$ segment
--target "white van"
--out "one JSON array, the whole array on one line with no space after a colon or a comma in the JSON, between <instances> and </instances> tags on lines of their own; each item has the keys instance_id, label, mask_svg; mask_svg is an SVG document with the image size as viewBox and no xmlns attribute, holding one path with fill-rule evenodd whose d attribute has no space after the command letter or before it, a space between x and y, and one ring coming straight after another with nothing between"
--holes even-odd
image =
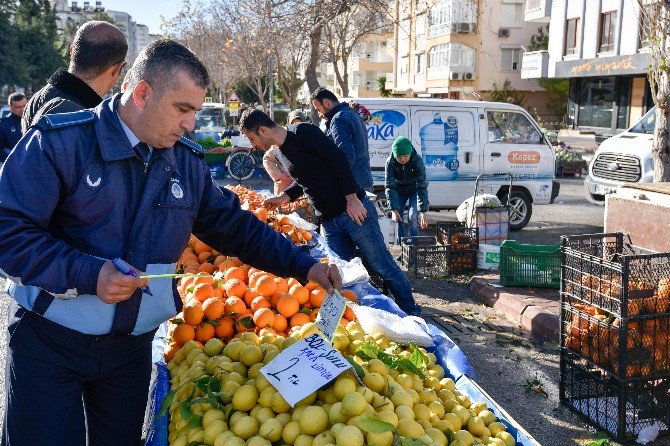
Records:
<instances>
[{"instance_id":1,"label":"white van","mask_svg":"<svg viewBox=\"0 0 670 446\"><path fill-rule=\"evenodd\" d=\"M622 184L638 182L649 183L653 182L654 171L652 149L656 118L656 107L652 107L637 124L625 131L609 138L601 143L594 155L589 167L587 176L584 182L586 196L589 201L597 204L604 205L606 195L612 193Z\"/></svg>"},{"instance_id":2,"label":"white van","mask_svg":"<svg viewBox=\"0 0 670 446\"><path fill-rule=\"evenodd\" d=\"M533 204L551 204L558 194L559 184L554 181L555 161L553 150L533 118L521 107L505 103L438 99L354 98L371 112L372 118L367 124L371 166L376 191L383 190L385 163L391 152L391 145L398 136L407 136L425 161L431 210L454 209L474 193L475 180L479 174L511 173L514 179L510 203L512 208L510 227L516 230L523 228L530 220ZM509 186L504 177L486 179L480 192L494 194L506 201Z\"/></svg>"}]
</instances>

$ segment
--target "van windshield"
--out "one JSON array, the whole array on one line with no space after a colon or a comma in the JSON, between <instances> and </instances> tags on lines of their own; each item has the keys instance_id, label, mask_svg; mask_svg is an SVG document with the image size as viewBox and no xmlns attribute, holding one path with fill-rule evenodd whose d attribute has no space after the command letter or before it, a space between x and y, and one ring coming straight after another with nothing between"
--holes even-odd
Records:
<instances>
[{"instance_id":1,"label":"van windshield","mask_svg":"<svg viewBox=\"0 0 670 446\"><path fill-rule=\"evenodd\" d=\"M655 129L656 111L656 107L652 107L643 117L630 131L632 133L636 133L653 134Z\"/></svg>"},{"instance_id":2,"label":"van windshield","mask_svg":"<svg viewBox=\"0 0 670 446\"><path fill-rule=\"evenodd\" d=\"M200 129L204 127L223 127L224 123L223 110L214 108L204 108L197 112L196 111L195 130Z\"/></svg>"}]
</instances>

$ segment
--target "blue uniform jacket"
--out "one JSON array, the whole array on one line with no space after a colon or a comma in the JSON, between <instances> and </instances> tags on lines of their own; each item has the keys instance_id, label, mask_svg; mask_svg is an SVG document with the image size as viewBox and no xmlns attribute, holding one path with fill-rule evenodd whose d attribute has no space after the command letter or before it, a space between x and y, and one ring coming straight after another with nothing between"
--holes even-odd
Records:
<instances>
[{"instance_id":1,"label":"blue uniform jacket","mask_svg":"<svg viewBox=\"0 0 670 446\"><path fill-rule=\"evenodd\" d=\"M238 256L247 263L282 276L293 276L303 281L316 260L248 212L241 209L237 196L229 191L219 189L212 181L208 167L194 152L202 151L197 144L182 139L171 148L154 150L147 170L132 148L120 125L116 112L119 96L103 101L96 109L45 116L27 132L10 155L0 176L0 267L10 278L8 292L20 305L64 326L86 334L129 333L136 335L152 330L181 310L181 302L172 279L153 279L148 283L153 297L137 291L128 303L112 305L103 303L96 295L98 273L105 260L120 257L139 269L154 274L173 272L191 232L221 253Z\"/></svg>"},{"instance_id":2,"label":"blue uniform jacket","mask_svg":"<svg viewBox=\"0 0 670 446\"><path fill-rule=\"evenodd\" d=\"M21 130L21 117L11 113L10 115L0 120L0 162L4 162L12 149L20 139L22 135Z\"/></svg>"},{"instance_id":3,"label":"blue uniform jacket","mask_svg":"<svg viewBox=\"0 0 670 446\"><path fill-rule=\"evenodd\" d=\"M373 185L373 180L371 171L367 132L366 126L356 112L350 108L347 103L340 103L328 112L326 116L328 120L327 127L327 134L336 145L345 152L350 163L355 178L361 187L365 189L370 189Z\"/></svg>"}]
</instances>

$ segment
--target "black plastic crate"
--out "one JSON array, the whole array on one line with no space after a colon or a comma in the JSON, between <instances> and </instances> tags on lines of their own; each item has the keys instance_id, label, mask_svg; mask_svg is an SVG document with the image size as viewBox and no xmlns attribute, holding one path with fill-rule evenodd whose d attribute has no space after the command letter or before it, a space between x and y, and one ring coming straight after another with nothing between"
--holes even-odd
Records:
<instances>
[{"instance_id":1,"label":"black plastic crate","mask_svg":"<svg viewBox=\"0 0 670 446\"><path fill-rule=\"evenodd\" d=\"M572 302L580 301L594 306L617 318L633 318L670 313L670 253L653 253L625 242L622 233L562 236L561 249L562 270L561 291Z\"/></svg>"},{"instance_id":2,"label":"black plastic crate","mask_svg":"<svg viewBox=\"0 0 670 446\"><path fill-rule=\"evenodd\" d=\"M401 265L412 275L416 277L433 277L446 276L448 273L447 261L450 248L447 246L437 244L437 237L427 236L417 236L415 237L403 237L401 240Z\"/></svg>"},{"instance_id":3,"label":"black plastic crate","mask_svg":"<svg viewBox=\"0 0 670 446\"><path fill-rule=\"evenodd\" d=\"M586 364L575 361L562 350L560 360L560 378L559 387L560 399L562 403L620 441L633 440L640 430L661 421L666 427L670 425L670 379L641 379L629 381L622 381L598 368L593 368Z\"/></svg>"},{"instance_id":4,"label":"black plastic crate","mask_svg":"<svg viewBox=\"0 0 670 446\"><path fill-rule=\"evenodd\" d=\"M577 303L566 303L564 300L561 304L561 324L560 337L561 347L572 360L583 362L591 367L599 367L621 380L661 378L670 377L670 317L648 317L635 320L614 318L597 311L595 307Z\"/></svg>"},{"instance_id":5,"label":"black plastic crate","mask_svg":"<svg viewBox=\"0 0 670 446\"><path fill-rule=\"evenodd\" d=\"M450 275L456 275L472 273L478 270L477 261L478 249L471 249L453 250L450 244L447 256L447 273Z\"/></svg>"},{"instance_id":6,"label":"black plastic crate","mask_svg":"<svg viewBox=\"0 0 670 446\"><path fill-rule=\"evenodd\" d=\"M452 249L459 250L478 249L479 245L479 233L478 228L467 228L463 223L457 222L438 222L436 228L436 237L439 244L446 245L450 245Z\"/></svg>"}]
</instances>

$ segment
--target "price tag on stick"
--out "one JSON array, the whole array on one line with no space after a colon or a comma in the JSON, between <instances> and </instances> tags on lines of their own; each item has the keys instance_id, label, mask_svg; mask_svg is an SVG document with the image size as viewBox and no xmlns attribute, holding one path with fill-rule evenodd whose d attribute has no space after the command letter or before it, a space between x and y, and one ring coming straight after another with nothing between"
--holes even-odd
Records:
<instances>
[{"instance_id":1,"label":"price tag on stick","mask_svg":"<svg viewBox=\"0 0 670 446\"><path fill-rule=\"evenodd\" d=\"M326 295L319 310L315 323L317 327L326 338L332 343L333 337L336 329L339 325L346 307L346 300L338 291L334 290L332 294Z\"/></svg>"},{"instance_id":2,"label":"price tag on stick","mask_svg":"<svg viewBox=\"0 0 670 446\"><path fill-rule=\"evenodd\" d=\"M301 400L333 380L343 372L351 368L351 364L319 334L315 333L294 344L282 352L260 370L260 371L292 407Z\"/></svg>"}]
</instances>

